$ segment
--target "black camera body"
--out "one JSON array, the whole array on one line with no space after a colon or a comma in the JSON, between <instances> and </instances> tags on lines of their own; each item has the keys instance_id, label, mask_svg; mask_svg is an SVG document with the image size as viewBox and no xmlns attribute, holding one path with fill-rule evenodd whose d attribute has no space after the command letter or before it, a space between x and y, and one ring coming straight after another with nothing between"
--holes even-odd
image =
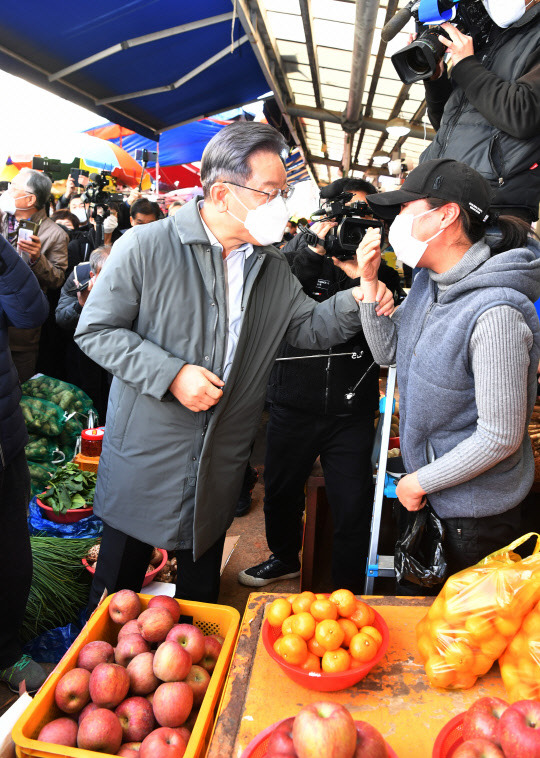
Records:
<instances>
[{"instance_id":1,"label":"black camera body","mask_svg":"<svg viewBox=\"0 0 540 758\"><path fill-rule=\"evenodd\" d=\"M377 219L373 218L373 211L366 202L356 202L347 204L353 197L353 193L345 191L327 199L312 216L312 220L319 221L334 220L338 224L329 231L324 239L325 254L343 261L356 257L356 251L368 228L372 227L381 229L381 245L383 241L384 223Z\"/></svg>"},{"instance_id":2,"label":"black camera body","mask_svg":"<svg viewBox=\"0 0 540 758\"><path fill-rule=\"evenodd\" d=\"M417 37L413 42L392 55L391 59L396 71L402 82L409 84L431 78L434 74L447 49L440 41L437 36L448 36L440 25L426 25L418 21L418 8L413 8L411 14L417 19ZM451 22L463 33L472 37L475 50L481 48L488 42L489 34L494 25L483 4L482 0L461 0L457 6L456 18ZM447 9L443 1L438 3L441 10ZM452 0L449 7L453 6Z\"/></svg>"}]
</instances>

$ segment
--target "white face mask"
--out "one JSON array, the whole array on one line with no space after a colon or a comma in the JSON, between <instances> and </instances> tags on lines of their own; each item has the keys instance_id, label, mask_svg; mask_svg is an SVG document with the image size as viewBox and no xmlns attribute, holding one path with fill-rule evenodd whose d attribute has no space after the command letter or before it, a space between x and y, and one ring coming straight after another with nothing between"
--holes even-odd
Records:
<instances>
[{"instance_id":1,"label":"white face mask","mask_svg":"<svg viewBox=\"0 0 540 758\"><path fill-rule=\"evenodd\" d=\"M78 219L79 220L81 224L86 224L88 220L87 214L84 208L80 207L71 211Z\"/></svg>"},{"instance_id":2,"label":"white face mask","mask_svg":"<svg viewBox=\"0 0 540 758\"><path fill-rule=\"evenodd\" d=\"M506 28L521 18L524 14L528 7L532 4L533 0L529 0L529 3L524 0L483 0L484 5L489 15L497 26L501 28Z\"/></svg>"},{"instance_id":3,"label":"white face mask","mask_svg":"<svg viewBox=\"0 0 540 758\"><path fill-rule=\"evenodd\" d=\"M269 245L282 239L284 231L291 214L284 199L280 196L278 196L266 204L261 205L254 209L248 209L231 189L230 191L234 196L247 211L246 219L243 222L235 216L230 211L226 211L234 218L241 223L242 223L251 236L262 246Z\"/></svg>"},{"instance_id":4,"label":"white face mask","mask_svg":"<svg viewBox=\"0 0 540 758\"><path fill-rule=\"evenodd\" d=\"M103 232L107 234L112 232L116 229L118 225L118 221L116 217L111 213L103 222Z\"/></svg>"},{"instance_id":5,"label":"white face mask","mask_svg":"<svg viewBox=\"0 0 540 758\"><path fill-rule=\"evenodd\" d=\"M412 231L414 219L428 214L437 209L433 208L415 215L404 213L397 216L390 227L388 236L389 242L395 252L398 259L411 268L415 268L426 250L428 243L434 239L442 233L443 229L441 229L434 235L425 241L420 241L413 236Z\"/></svg>"}]
</instances>

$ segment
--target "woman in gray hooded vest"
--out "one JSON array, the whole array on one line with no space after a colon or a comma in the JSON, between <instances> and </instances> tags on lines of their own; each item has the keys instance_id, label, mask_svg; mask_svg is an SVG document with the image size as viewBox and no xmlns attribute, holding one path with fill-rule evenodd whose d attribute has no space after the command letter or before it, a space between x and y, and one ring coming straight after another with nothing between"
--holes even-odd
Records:
<instances>
[{"instance_id":1,"label":"woman in gray hooded vest","mask_svg":"<svg viewBox=\"0 0 540 758\"><path fill-rule=\"evenodd\" d=\"M377 317L374 304L380 253L378 231L369 230L358 249L358 263L364 300L361 306L362 326L375 360L382 365L396 363L400 398L400 438L406 474L398 483L397 496L409 512L424 508L426 497L445 525L445 547L450 573L463 569L514 539L520 533L520 505L528 493L534 479L534 463L527 427L537 393L537 371L540 354L540 324L533 304L540 296L540 247L527 224L520 219L490 215L491 191L486 180L465 164L448 159L428 161L411 172L400 189L366 198L378 214L393 220L389 239L401 261L420 269L408 297L391 317ZM497 233L485 234L496 225Z\"/></svg>"}]
</instances>

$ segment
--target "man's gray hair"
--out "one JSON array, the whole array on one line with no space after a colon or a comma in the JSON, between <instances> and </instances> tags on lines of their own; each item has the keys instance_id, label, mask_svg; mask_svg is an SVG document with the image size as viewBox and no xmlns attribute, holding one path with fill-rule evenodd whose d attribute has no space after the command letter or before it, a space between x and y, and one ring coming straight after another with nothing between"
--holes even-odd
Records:
<instances>
[{"instance_id":1,"label":"man's gray hair","mask_svg":"<svg viewBox=\"0 0 540 758\"><path fill-rule=\"evenodd\" d=\"M51 192L52 183L51 179L42 172L29 168L23 168L20 172L24 180L27 191L35 195L36 199L35 207L39 210L46 206L50 196Z\"/></svg>"},{"instance_id":2,"label":"man's gray hair","mask_svg":"<svg viewBox=\"0 0 540 758\"><path fill-rule=\"evenodd\" d=\"M91 254L89 259L91 270L94 274L98 274L102 268L106 261L111 251L111 245L104 245L95 249Z\"/></svg>"},{"instance_id":3,"label":"man's gray hair","mask_svg":"<svg viewBox=\"0 0 540 758\"><path fill-rule=\"evenodd\" d=\"M288 146L283 136L273 127L267 124L240 121L226 126L211 139L203 152L200 172L201 180L205 198L209 196L211 187L215 182L228 180L240 183L246 183L252 174L248 159L254 154L261 151L270 152L277 155L284 161L288 154Z\"/></svg>"}]
</instances>

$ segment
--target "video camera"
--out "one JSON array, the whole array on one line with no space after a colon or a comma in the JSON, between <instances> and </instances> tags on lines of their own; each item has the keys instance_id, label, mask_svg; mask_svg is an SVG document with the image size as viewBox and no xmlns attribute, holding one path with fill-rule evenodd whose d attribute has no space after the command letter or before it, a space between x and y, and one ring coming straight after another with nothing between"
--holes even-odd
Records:
<instances>
[{"instance_id":1,"label":"video camera","mask_svg":"<svg viewBox=\"0 0 540 758\"><path fill-rule=\"evenodd\" d=\"M122 202L124 198L122 193L117 193L104 189L111 186L112 176L105 171L102 171L101 174L93 173L89 175L89 181L84 192L81 197L85 204L89 203L98 206L107 206L109 202Z\"/></svg>"},{"instance_id":2,"label":"video camera","mask_svg":"<svg viewBox=\"0 0 540 758\"><path fill-rule=\"evenodd\" d=\"M342 260L347 260L355 257L357 248L369 227L381 228L381 245L383 241L384 226L383 222L373 218L373 210L366 202L355 202L347 205L355 194L344 190L347 179L339 179L324 187L320 191L321 207L310 217L316 221L335 220L338 226L332 228L322 242L315 233L305 227L299 226L300 231L305 235L307 244L314 245L323 244L326 255Z\"/></svg>"},{"instance_id":3,"label":"video camera","mask_svg":"<svg viewBox=\"0 0 540 758\"><path fill-rule=\"evenodd\" d=\"M445 21L452 21L460 31L472 37L475 49L479 49L487 43L493 24L481 0L411 0L406 7L400 10L384 27L381 35L384 42L388 42L404 27L411 17L415 17L417 29L417 37L413 42L392 55L391 60L401 81L408 84L431 78L434 74L447 49L438 39L439 35L448 36L439 24Z\"/></svg>"}]
</instances>

